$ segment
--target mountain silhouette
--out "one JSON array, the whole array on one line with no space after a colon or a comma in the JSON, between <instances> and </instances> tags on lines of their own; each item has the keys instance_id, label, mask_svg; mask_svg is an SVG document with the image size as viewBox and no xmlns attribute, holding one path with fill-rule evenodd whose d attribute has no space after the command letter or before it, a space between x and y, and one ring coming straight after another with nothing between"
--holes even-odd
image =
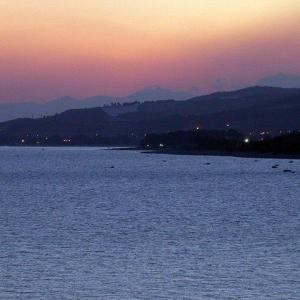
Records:
<instances>
[{"instance_id":1,"label":"mountain silhouette","mask_svg":"<svg viewBox=\"0 0 300 300\"><path fill-rule=\"evenodd\" d=\"M0 103L0 122L17 118L30 118L32 117L37 118L43 116L62 112L69 109L97 107L117 102L121 103L137 101L141 102L153 100L165 100L169 99L180 100L184 100L193 97L192 93L181 91L174 91L157 86L152 87L141 90L124 97L119 97L100 95L79 99L67 96L55 99L45 103L26 102L14 103Z\"/></svg>"},{"instance_id":2,"label":"mountain silhouette","mask_svg":"<svg viewBox=\"0 0 300 300\"><path fill-rule=\"evenodd\" d=\"M10 140L9 144L15 144L26 137L31 137L33 141L37 138L57 136L63 139L80 135L88 137L97 137L114 139L114 143L121 143L125 140L129 143L138 143L146 134L170 132L181 130L191 130L196 128L209 130L213 129L220 130L234 129L245 135L250 135L258 137L264 132L275 135L300 129L300 89L289 89L266 87L252 87L236 91L215 93L210 95L194 97L185 101L166 100L160 101L149 101L141 103L135 102L116 105L115 109L123 110L123 113L113 115L101 107L95 108L75 109L51 116L34 119L30 118L13 120L0 123L0 138L3 143Z\"/></svg>"}]
</instances>

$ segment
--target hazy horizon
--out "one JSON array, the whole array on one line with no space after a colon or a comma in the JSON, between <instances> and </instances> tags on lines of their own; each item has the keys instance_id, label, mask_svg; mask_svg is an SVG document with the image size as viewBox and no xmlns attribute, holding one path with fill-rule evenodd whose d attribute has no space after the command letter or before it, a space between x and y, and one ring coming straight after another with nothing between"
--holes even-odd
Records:
<instances>
[{"instance_id":1,"label":"hazy horizon","mask_svg":"<svg viewBox=\"0 0 300 300\"><path fill-rule=\"evenodd\" d=\"M67 0L56 2L48 0L41 1L33 0L22 1L10 0L0 2L0 16L2 23L0 31L0 40L4 41L0 51L1 68L0 79L0 102L33 101L43 101L67 95L79 98L100 94L104 95L123 96L148 86L158 85L174 90L189 90L195 86L204 93L208 93L223 85L227 87L238 87L251 84L264 77L281 72L292 74L300 74L299 54L300 50L300 2L296 0L244 0L219 0L209 1L187 0L166 0L144 1L140 0L110 1L75 1Z\"/></svg>"}]
</instances>

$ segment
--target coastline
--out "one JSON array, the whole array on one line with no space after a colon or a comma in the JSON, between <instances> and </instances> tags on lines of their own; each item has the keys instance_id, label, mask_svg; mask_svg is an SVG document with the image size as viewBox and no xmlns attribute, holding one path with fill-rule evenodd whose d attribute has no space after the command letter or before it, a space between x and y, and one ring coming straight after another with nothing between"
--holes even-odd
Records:
<instances>
[{"instance_id":1,"label":"coastline","mask_svg":"<svg viewBox=\"0 0 300 300\"><path fill-rule=\"evenodd\" d=\"M280 154L282 153L275 154L271 153L253 152L249 152L227 151L212 151L214 150L206 151L180 150L170 149L163 149L165 150L157 149L153 149L149 150L139 147L127 147L121 148L115 147L117 148L112 148L107 150L115 150L122 151L126 150L131 151L139 151L145 154L154 154L177 155L200 156L227 156L231 157L252 158L275 159L300 159L300 154Z\"/></svg>"},{"instance_id":2,"label":"coastline","mask_svg":"<svg viewBox=\"0 0 300 300\"><path fill-rule=\"evenodd\" d=\"M107 146L91 145L56 145L58 146L50 145L32 145L34 146L26 145L6 145L8 146L1 145L0 147L33 148L40 148L44 149L49 148L78 148L82 147L93 148L102 148L102 150L115 151L139 151L143 154L154 154L175 155L198 156L223 156L234 157L259 159L287 159L300 160L300 154L267 153L261 152L253 152L231 151L210 150L202 151L193 150L159 149L147 149L139 147L129 146L113 146L105 145Z\"/></svg>"},{"instance_id":3,"label":"coastline","mask_svg":"<svg viewBox=\"0 0 300 300\"><path fill-rule=\"evenodd\" d=\"M198 151L176 150L153 150L151 151L143 151L142 153L156 154L177 155L183 155L204 156L227 156L231 157L252 158L274 159L300 159L300 155L294 154L276 154L270 153L248 152L234 152L227 151L229 152L223 151Z\"/></svg>"}]
</instances>

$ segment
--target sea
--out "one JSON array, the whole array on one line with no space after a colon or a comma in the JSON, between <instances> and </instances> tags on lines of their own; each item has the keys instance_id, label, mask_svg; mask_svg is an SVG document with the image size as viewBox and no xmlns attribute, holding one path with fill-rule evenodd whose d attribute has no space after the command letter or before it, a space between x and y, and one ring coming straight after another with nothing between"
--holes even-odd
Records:
<instances>
[{"instance_id":1,"label":"sea","mask_svg":"<svg viewBox=\"0 0 300 300\"><path fill-rule=\"evenodd\" d=\"M126 150L114 150L106 148L83 148L0 147L0 299L150 299L198 299L243 300L277 299L300 300L300 160L152 154Z\"/></svg>"}]
</instances>

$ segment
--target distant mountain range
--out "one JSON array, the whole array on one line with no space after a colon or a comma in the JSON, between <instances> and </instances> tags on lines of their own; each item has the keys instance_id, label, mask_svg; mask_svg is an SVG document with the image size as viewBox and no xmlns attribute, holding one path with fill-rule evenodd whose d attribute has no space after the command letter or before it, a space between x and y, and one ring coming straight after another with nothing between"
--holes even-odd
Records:
<instances>
[{"instance_id":1,"label":"distant mountain range","mask_svg":"<svg viewBox=\"0 0 300 300\"><path fill-rule=\"evenodd\" d=\"M100 95L79 99L67 96L55 99L45 103L26 102L14 103L0 103L0 122L20 118L38 118L44 116L48 116L63 112L70 109L90 108L97 107L103 107L104 111L113 116L129 112L133 112L137 110L138 103L134 105L117 105L116 103L124 104L125 103L139 102L139 103L158 100L187 100L202 93L197 88L193 88L188 91L177 91L171 90L157 86L153 86L148 88L141 90L124 97L119 97ZM300 88L300 76L296 75L279 73L278 74L263 78L256 83L257 86L267 87Z\"/></svg>"},{"instance_id":2,"label":"distant mountain range","mask_svg":"<svg viewBox=\"0 0 300 300\"><path fill-rule=\"evenodd\" d=\"M235 129L243 134L262 139L267 134L277 135L281 133L300 129L300 89L289 89L266 87L252 87L240 90L228 92L220 92L205 96L194 97L185 101L165 100L140 103L135 102L114 106L120 113L114 115L106 112L104 108L73 109L53 116L34 119L18 119L0 123L0 144L18 144L30 140L30 144L42 144L55 136L56 143L64 140L68 143L83 136L93 139L93 143L100 144L105 140L109 139L115 144L130 144L139 143L146 134L170 132L179 130L204 129L213 129L222 130Z\"/></svg>"},{"instance_id":3,"label":"distant mountain range","mask_svg":"<svg viewBox=\"0 0 300 300\"><path fill-rule=\"evenodd\" d=\"M47 115L51 115L65 111L69 109L73 109L97 107L117 102L122 103L138 101L142 102L154 100L165 100L169 99L180 100L184 100L193 97L193 93L182 91L175 91L159 87L160 86L154 86L136 92L127 96L123 97L101 96L101 95L90 97L83 99L78 99L70 97L64 97L52 100L45 103L26 102L14 103L0 103L0 122L17 118L36 118ZM116 113L113 109L112 114Z\"/></svg>"}]
</instances>

